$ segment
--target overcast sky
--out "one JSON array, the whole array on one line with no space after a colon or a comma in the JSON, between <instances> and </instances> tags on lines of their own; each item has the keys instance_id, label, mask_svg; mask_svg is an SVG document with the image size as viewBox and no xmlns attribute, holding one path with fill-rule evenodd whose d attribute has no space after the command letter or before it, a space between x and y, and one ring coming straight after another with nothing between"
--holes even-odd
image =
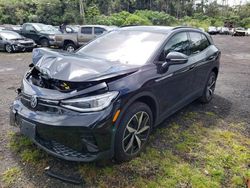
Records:
<instances>
[{"instance_id":1,"label":"overcast sky","mask_svg":"<svg viewBox=\"0 0 250 188\"><path fill-rule=\"evenodd\" d=\"M228 0L229 5L231 6L235 5L244 4L247 2L250 2L250 0ZM218 3L222 3L222 0L218 0Z\"/></svg>"}]
</instances>

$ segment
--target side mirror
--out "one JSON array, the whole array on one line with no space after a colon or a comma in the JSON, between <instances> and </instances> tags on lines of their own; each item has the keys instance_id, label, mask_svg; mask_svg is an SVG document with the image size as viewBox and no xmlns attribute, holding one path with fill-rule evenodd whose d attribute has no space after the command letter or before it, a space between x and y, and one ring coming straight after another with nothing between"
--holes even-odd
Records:
<instances>
[{"instance_id":1,"label":"side mirror","mask_svg":"<svg viewBox=\"0 0 250 188\"><path fill-rule=\"evenodd\" d=\"M162 70L167 70L170 65L174 65L183 64L187 62L188 60L188 56L182 53L178 52L169 52L167 56L166 55L166 60L162 65Z\"/></svg>"}]
</instances>

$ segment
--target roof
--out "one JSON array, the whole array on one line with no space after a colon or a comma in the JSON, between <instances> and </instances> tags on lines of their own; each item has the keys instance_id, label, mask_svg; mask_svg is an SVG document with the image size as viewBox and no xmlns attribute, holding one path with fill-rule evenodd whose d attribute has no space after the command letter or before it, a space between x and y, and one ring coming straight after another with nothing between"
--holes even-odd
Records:
<instances>
[{"instance_id":1,"label":"roof","mask_svg":"<svg viewBox=\"0 0 250 188\"><path fill-rule=\"evenodd\" d=\"M127 26L123 27L122 26L121 30L141 31L152 32L167 33L169 33L169 31L170 31L175 27L163 26L129 26L125 27Z\"/></svg>"},{"instance_id":2,"label":"roof","mask_svg":"<svg viewBox=\"0 0 250 188\"><path fill-rule=\"evenodd\" d=\"M187 29L198 30L198 29L190 27L184 26L170 27L172 26L129 26L125 27L127 26L120 28L123 30L127 30L142 31L151 32L164 33L166 34L170 32L171 31L179 29Z\"/></svg>"},{"instance_id":3,"label":"roof","mask_svg":"<svg viewBox=\"0 0 250 188\"><path fill-rule=\"evenodd\" d=\"M82 25L79 27L99 27L107 29L107 30L112 29L119 28L117 26L113 26L101 25Z\"/></svg>"}]
</instances>

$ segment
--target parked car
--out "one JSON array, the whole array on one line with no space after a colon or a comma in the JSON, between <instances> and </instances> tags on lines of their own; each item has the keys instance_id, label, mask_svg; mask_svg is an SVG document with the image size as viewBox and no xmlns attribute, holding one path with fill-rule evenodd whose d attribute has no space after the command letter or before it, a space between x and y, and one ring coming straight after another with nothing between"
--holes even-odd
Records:
<instances>
[{"instance_id":1,"label":"parked car","mask_svg":"<svg viewBox=\"0 0 250 188\"><path fill-rule=\"evenodd\" d=\"M100 35L106 32L114 29L118 27L112 26L94 25L84 25L86 26L81 26L77 33L73 34L60 34L55 36L55 45L69 52L73 52L74 51L81 46L86 45L87 43L95 38Z\"/></svg>"},{"instance_id":2,"label":"parked car","mask_svg":"<svg viewBox=\"0 0 250 188\"><path fill-rule=\"evenodd\" d=\"M214 35L218 33L217 28L213 26L209 26L211 27L208 27L208 32L210 35Z\"/></svg>"},{"instance_id":3,"label":"parked car","mask_svg":"<svg viewBox=\"0 0 250 188\"><path fill-rule=\"evenodd\" d=\"M229 35L230 33L230 31L228 27L217 27L217 32L222 35Z\"/></svg>"},{"instance_id":4,"label":"parked car","mask_svg":"<svg viewBox=\"0 0 250 188\"><path fill-rule=\"evenodd\" d=\"M11 125L19 126L22 134L28 136L41 148L53 155L63 159L75 161L83 161L87 162L105 158L113 158L118 161L127 161L138 155L145 147L152 129L168 117L186 105L197 99L204 103L210 102L213 98L217 76L219 70L220 52L217 48L208 34L197 29L182 27L144 26L134 26L117 29L99 37L73 53L52 51L48 49L33 49L33 65L23 79L21 87L18 91L18 95L11 107L10 118Z\"/></svg>"},{"instance_id":5,"label":"parked car","mask_svg":"<svg viewBox=\"0 0 250 188\"><path fill-rule=\"evenodd\" d=\"M247 35L250 36L250 28L248 28L247 31Z\"/></svg>"},{"instance_id":6,"label":"parked car","mask_svg":"<svg viewBox=\"0 0 250 188\"><path fill-rule=\"evenodd\" d=\"M55 36L56 34L60 34L62 32L60 32L54 27L50 25L47 25L39 23L27 23L23 24L20 34L26 37L34 40L35 42L43 47L53 46L55 43Z\"/></svg>"},{"instance_id":7,"label":"parked car","mask_svg":"<svg viewBox=\"0 0 250 188\"><path fill-rule=\"evenodd\" d=\"M230 32L229 28L225 27L221 27L220 31L219 29L219 34L228 35L230 34Z\"/></svg>"},{"instance_id":8,"label":"parked car","mask_svg":"<svg viewBox=\"0 0 250 188\"><path fill-rule=\"evenodd\" d=\"M246 28L239 27L235 29L234 30L232 34L232 36L246 36L247 34L247 30L244 29Z\"/></svg>"},{"instance_id":9,"label":"parked car","mask_svg":"<svg viewBox=\"0 0 250 188\"><path fill-rule=\"evenodd\" d=\"M15 32L6 30L2 30L1 32L0 30L0 50L3 50L9 53L13 52L22 51L31 51L36 47L36 43L31 39L26 38L22 36Z\"/></svg>"},{"instance_id":10,"label":"parked car","mask_svg":"<svg viewBox=\"0 0 250 188\"><path fill-rule=\"evenodd\" d=\"M4 30L8 30L18 32L21 30L22 26L20 25L13 25L9 24L5 24L2 26L6 29Z\"/></svg>"}]
</instances>

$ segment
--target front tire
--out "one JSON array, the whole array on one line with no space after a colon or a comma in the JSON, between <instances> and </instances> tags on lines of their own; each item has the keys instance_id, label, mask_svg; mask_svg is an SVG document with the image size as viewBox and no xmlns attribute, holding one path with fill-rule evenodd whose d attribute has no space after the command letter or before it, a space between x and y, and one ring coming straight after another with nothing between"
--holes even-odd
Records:
<instances>
[{"instance_id":1,"label":"front tire","mask_svg":"<svg viewBox=\"0 0 250 188\"><path fill-rule=\"evenodd\" d=\"M118 126L118 127L115 138L115 153L114 157L117 162L121 162L128 161L135 157L144 149L149 138L153 123L153 116L150 108L145 103L139 102L135 102L137 103L132 104L126 111L120 122L121 122Z\"/></svg>"},{"instance_id":2,"label":"front tire","mask_svg":"<svg viewBox=\"0 0 250 188\"><path fill-rule=\"evenodd\" d=\"M5 51L9 53L12 53L13 51L13 49L11 45L10 44L6 44L5 47Z\"/></svg>"},{"instance_id":3,"label":"front tire","mask_svg":"<svg viewBox=\"0 0 250 188\"><path fill-rule=\"evenodd\" d=\"M43 39L41 39L40 42L41 46L44 47L49 47L49 40L45 38Z\"/></svg>"},{"instance_id":4,"label":"front tire","mask_svg":"<svg viewBox=\"0 0 250 188\"><path fill-rule=\"evenodd\" d=\"M216 82L216 74L215 72L211 72L209 75L208 80L206 84L205 89L204 88L203 94L200 99L200 102L203 103L209 103L212 99L214 95L214 93Z\"/></svg>"}]
</instances>

